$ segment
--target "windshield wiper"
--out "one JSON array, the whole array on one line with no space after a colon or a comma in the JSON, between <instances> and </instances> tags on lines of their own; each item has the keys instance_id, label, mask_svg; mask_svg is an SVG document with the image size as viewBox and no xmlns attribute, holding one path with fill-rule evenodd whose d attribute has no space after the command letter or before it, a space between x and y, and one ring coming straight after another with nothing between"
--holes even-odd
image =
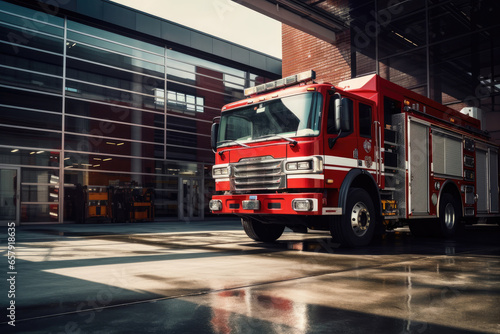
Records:
<instances>
[{"instance_id":1,"label":"windshield wiper","mask_svg":"<svg viewBox=\"0 0 500 334\"><path fill-rule=\"evenodd\" d=\"M245 144L239 142L235 140L225 140L219 143L220 144L226 144L231 143L236 144L240 146L246 147L248 148L249 146Z\"/></svg>"},{"instance_id":2,"label":"windshield wiper","mask_svg":"<svg viewBox=\"0 0 500 334\"><path fill-rule=\"evenodd\" d=\"M224 140L224 141L217 143L220 144L226 144L231 143L236 144L243 147L247 148L251 147L247 145L239 142L235 140ZM217 153L221 156L222 156L226 150L222 150Z\"/></svg>"},{"instance_id":3,"label":"windshield wiper","mask_svg":"<svg viewBox=\"0 0 500 334\"><path fill-rule=\"evenodd\" d=\"M297 145L297 141L295 140L282 135L276 134L269 134L256 138L259 139L271 137L278 137L287 141L291 144L289 145L293 147Z\"/></svg>"}]
</instances>

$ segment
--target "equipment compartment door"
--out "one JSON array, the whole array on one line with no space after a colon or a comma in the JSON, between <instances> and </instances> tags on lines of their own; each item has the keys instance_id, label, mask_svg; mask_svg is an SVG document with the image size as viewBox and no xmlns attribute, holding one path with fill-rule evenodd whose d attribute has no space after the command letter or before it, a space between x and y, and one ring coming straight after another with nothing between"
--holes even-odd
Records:
<instances>
[{"instance_id":1,"label":"equipment compartment door","mask_svg":"<svg viewBox=\"0 0 500 334\"><path fill-rule=\"evenodd\" d=\"M409 168L409 209L411 214L416 215L427 215L429 212L429 126L410 119L408 130Z\"/></svg>"}]
</instances>

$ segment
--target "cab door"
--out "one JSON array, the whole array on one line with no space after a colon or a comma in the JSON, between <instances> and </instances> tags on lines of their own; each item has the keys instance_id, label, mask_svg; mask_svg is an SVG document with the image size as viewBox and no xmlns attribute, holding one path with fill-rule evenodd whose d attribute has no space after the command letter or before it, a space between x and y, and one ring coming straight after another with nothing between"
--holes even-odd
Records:
<instances>
[{"instance_id":1,"label":"cab door","mask_svg":"<svg viewBox=\"0 0 500 334\"><path fill-rule=\"evenodd\" d=\"M353 130L354 101L352 98L335 93L329 96L327 107L326 135L324 136L325 168L325 180L327 180L326 187L340 187L340 184L333 182L328 182L328 180L339 181L343 179L339 174L346 174L350 170L357 167L358 151L358 145L356 135Z\"/></svg>"},{"instance_id":2,"label":"cab door","mask_svg":"<svg viewBox=\"0 0 500 334\"><path fill-rule=\"evenodd\" d=\"M357 117L356 126L357 137L358 167L369 170L380 187L381 179L380 148L381 132L380 124L376 118L375 108L373 104L359 101L355 101L355 113Z\"/></svg>"}]
</instances>

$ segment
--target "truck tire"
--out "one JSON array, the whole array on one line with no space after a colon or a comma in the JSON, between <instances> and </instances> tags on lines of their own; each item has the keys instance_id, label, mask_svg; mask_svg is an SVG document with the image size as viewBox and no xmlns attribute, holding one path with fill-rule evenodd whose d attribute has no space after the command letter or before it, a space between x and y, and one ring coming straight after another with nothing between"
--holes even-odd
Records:
<instances>
[{"instance_id":1,"label":"truck tire","mask_svg":"<svg viewBox=\"0 0 500 334\"><path fill-rule=\"evenodd\" d=\"M241 220L243 228L247 235L247 236L256 241L268 242L272 242L276 240L281 236L285 229L285 225L273 224L265 224L250 218L242 218Z\"/></svg>"},{"instance_id":2,"label":"truck tire","mask_svg":"<svg viewBox=\"0 0 500 334\"><path fill-rule=\"evenodd\" d=\"M438 223L436 227L436 234L443 237L448 238L452 237L456 234L461 217L459 204L450 193L446 193L442 195L439 206L439 216Z\"/></svg>"},{"instance_id":3,"label":"truck tire","mask_svg":"<svg viewBox=\"0 0 500 334\"><path fill-rule=\"evenodd\" d=\"M330 230L333 240L345 246L352 247L367 246L372 240L376 227L376 214L373 203L370 196L364 189L358 188L351 188L348 192L345 210L341 216L334 216L330 224Z\"/></svg>"}]
</instances>

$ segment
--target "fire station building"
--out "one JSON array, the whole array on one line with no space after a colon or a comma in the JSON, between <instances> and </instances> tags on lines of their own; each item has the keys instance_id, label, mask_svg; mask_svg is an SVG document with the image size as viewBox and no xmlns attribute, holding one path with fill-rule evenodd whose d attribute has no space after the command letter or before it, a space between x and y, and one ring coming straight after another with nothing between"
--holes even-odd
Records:
<instances>
[{"instance_id":1,"label":"fire station building","mask_svg":"<svg viewBox=\"0 0 500 334\"><path fill-rule=\"evenodd\" d=\"M235 1L282 22L283 61L272 57L106 0L42 1L0 0L1 53L0 100L0 221L16 221L20 223L80 221L81 217L123 220L201 219L208 214L207 202L215 186L210 175L215 156L210 148L210 125L224 104L243 98L243 88L312 69L316 71L318 80L335 84L347 79L374 74L451 107L481 119L484 128L500 144L500 25L495 15L500 12L498 1L438 0L401 1L397 0L348 1L344 0L241 0Z\"/></svg>"},{"instance_id":2,"label":"fire station building","mask_svg":"<svg viewBox=\"0 0 500 334\"><path fill-rule=\"evenodd\" d=\"M213 118L219 115L222 105L243 98L243 88L281 77L281 60L165 20L104 0L54 1L0 1L0 165L0 222L15 221L20 224L47 222L59 223L98 219L116 221L186 219L203 219L214 184L211 175L214 155L210 147L210 128Z\"/></svg>"}]
</instances>

